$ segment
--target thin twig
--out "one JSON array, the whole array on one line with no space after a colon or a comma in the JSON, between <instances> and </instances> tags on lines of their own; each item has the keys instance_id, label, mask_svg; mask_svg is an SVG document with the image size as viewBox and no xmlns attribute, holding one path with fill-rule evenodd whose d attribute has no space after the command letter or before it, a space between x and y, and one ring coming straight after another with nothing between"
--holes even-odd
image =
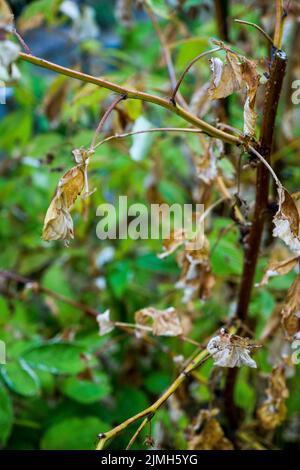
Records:
<instances>
[{"instance_id":1,"label":"thin twig","mask_svg":"<svg viewBox=\"0 0 300 470\"><path fill-rule=\"evenodd\" d=\"M14 28L12 32L16 37L24 49L26 53L32 55L32 53L29 47L26 43L23 38L18 31Z\"/></svg>"},{"instance_id":2,"label":"thin twig","mask_svg":"<svg viewBox=\"0 0 300 470\"><path fill-rule=\"evenodd\" d=\"M234 20L235 22L243 25L247 25L253 27L259 31L267 40L272 46L274 45L273 40L267 32L263 30L260 26L255 23L243 20L235 19Z\"/></svg>"},{"instance_id":3,"label":"thin twig","mask_svg":"<svg viewBox=\"0 0 300 470\"><path fill-rule=\"evenodd\" d=\"M126 133L120 134L116 134L108 137L99 142L98 144L94 146L94 150L95 149L104 144L112 140L115 140L124 138L140 134L158 132L182 132L198 134L202 133L204 132L199 129L181 128L169 128L165 127L167 128L154 128L136 131L131 131Z\"/></svg>"},{"instance_id":4,"label":"thin twig","mask_svg":"<svg viewBox=\"0 0 300 470\"><path fill-rule=\"evenodd\" d=\"M126 99L126 93L122 95L117 97L111 104L105 112L100 121L94 134L91 145L90 146L90 150L94 150L95 148L96 141L98 136L102 130L105 123L107 119L113 110L115 109L119 102Z\"/></svg>"},{"instance_id":5,"label":"thin twig","mask_svg":"<svg viewBox=\"0 0 300 470\"><path fill-rule=\"evenodd\" d=\"M152 417L157 411L167 400L179 387L186 379L193 370L200 366L210 358L210 355L208 355L206 350L202 350L204 351L199 352L193 361L185 367L185 368L175 380L161 396L151 405L142 411L124 421L124 422L107 432L99 434L99 441L97 446L97 450L103 450L107 441L118 435L125 429L130 425L139 420L148 416Z\"/></svg>"},{"instance_id":6,"label":"thin twig","mask_svg":"<svg viewBox=\"0 0 300 470\"><path fill-rule=\"evenodd\" d=\"M221 47L217 47L208 51L206 51L200 54L193 59L186 67L180 76L175 86L174 87L172 94L170 98L170 102L174 105L175 105L175 98L179 88L185 76L193 65L202 58L212 54L221 50L223 49Z\"/></svg>"},{"instance_id":7,"label":"thin twig","mask_svg":"<svg viewBox=\"0 0 300 470\"><path fill-rule=\"evenodd\" d=\"M126 448L128 451L133 444L138 436L144 428L150 421L151 420L151 416L149 415L143 420L141 424L136 431L130 440Z\"/></svg>"},{"instance_id":8,"label":"thin twig","mask_svg":"<svg viewBox=\"0 0 300 470\"><path fill-rule=\"evenodd\" d=\"M282 185L280 181L275 172L271 166L266 160L254 147L250 145L248 148L266 167L272 176L279 187L282 187Z\"/></svg>"}]
</instances>

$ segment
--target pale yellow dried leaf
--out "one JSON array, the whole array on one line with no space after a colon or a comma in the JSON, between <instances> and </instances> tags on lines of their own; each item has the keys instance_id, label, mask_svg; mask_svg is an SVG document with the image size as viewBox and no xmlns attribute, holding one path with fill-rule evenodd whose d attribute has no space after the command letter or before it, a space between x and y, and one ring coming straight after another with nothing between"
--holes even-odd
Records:
<instances>
[{"instance_id":1,"label":"pale yellow dried leaf","mask_svg":"<svg viewBox=\"0 0 300 470\"><path fill-rule=\"evenodd\" d=\"M138 311L135 314L135 321L137 325L144 326L151 326L153 334L159 336L177 336L183 334L183 330L180 317L177 311L172 307L168 308L164 310L159 310L153 307L149 307ZM141 333L138 329L137 332L139 334Z\"/></svg>"},{"instance_id":2,"label":"pale yellow dried leaf","mask_svg":"<svg viewBox=\"0 0 300 470\"><path fill-rule=\"evenodd\" d=\"M278 192L279 206L278 210L273 219L273 222L275 226L273 230L273 236L281 238L292 251L300 257L300 249L299 226L299 213L297 207L293 198L287 190L283 186L278 186L277 189Z\"/></svg>"},{"instance_id":3,"label":"pale yellow dried leaf","mask_svg":"<svg viewBox=\"0 0 300 470\"><path fill-rule=\"evenodd\" d=\"M281 312L282 318L282 325L287 336L291 341L300 329L300 276L298 275L295 279L288 291L287 294L284 305Z\"/></svg>"}]
</instances>

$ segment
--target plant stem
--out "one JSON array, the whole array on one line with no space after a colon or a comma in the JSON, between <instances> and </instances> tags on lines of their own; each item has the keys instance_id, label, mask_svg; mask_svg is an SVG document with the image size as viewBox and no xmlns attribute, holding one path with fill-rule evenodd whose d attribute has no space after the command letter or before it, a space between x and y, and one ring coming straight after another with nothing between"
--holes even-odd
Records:
<instances>
[{"instance_id":1,"label":"plant stem","mask_svg":"<svg viewBox=\"0 0 300 470\"><path fill-rule=\"evenodd\" d=\"M125 99L126 99L126 93L122 95L117 97L111 104L105 112L100 121L94 134L92 142L90 146L90 150L94 150L96 142L98 136L102 130L105 123L107 119L110 114L115 108L119 102Z\"/></svg>"},{"instance_id":2,"label":"plant stem","mask_svg":"<svg viewBox=\"0 0 300 470\"><path fill-rule=\"evenodd\" d=\"M262 161L258 166L257 170L256 189L256 198L253 219L248 242L245 248L243 273L240 288L235 318L240 320L247 325L248 321L248 311L259 252L263 231L269 191L269 169ZM258 148L259 153L270 166L271 163L271 155L276 115L287 61L286 54L278 49L275 53L269 80L266 87L260 141ZM227 381L225 387L225 404L228 418L232 426L236 427L238 419L237 410L235 406L233 397L237 373L237 369L233 369L228 371Z\"/></svg>"},{"instance_id":3,"label":"plant stem","mask_svg":"<svg viewBox=\"0 0 300 470\"><path fill-rule=\"evenodd\" d=\"M203 130L204 132L213 137L218 138L232 144L238 145L242 142L239 138L228 133L220 130L202 120L188 111L179 106L174 107L169 100L143 92L126 88L101 78L92 76L51 62L25 53L20 53L19 56L20 59L41 67L88 83L92 83L103 88L108 89L117 93L128 96L127 98L140 100L158 105L176 114L186 121Z\"/></svg>"},{"instance_id":4,"label":"plant stem","mask_svg":"<svg viewBox=\"0 0 300 470\"><path fill-rule=\"evenodd\" d=\"M184 369L176 379L160 397L159 399L150 406L142 411L126 420L122 423L111 430L105 433L99 434L99 442L97 446L97 450L103 450L105 445L107 441L121 433L125 429L130 425L139 420L143 418L150 417L149 421L156 412L179 387L185 380L188 375L197 367L199 367L205 362L209 359L210 355L208 355L207 351L203 350L197 354L197 355Z\"/></svg>"},{"instance_id":5,"label":"plant stem","mask_svg":"<svg viewBox=\"0 0 300 470\"><path fill-rule=\"evenodd\" d=\"M216 48L204 52L196 56L186 67L180 76L180 77L174 87L172 94L170 98L170 102L174 105L176 104L175 99L176 95L181 84L185 76L193 65L202 58L219 51L223 48L219 47L216 47Z\"/></svg>"},{"instance_id":6,"label":"plant stem","mask_svg":"<svg viewBox=\"0 0 300 470\"><path fill-rule=\"evenodd\" d=\"M158 132L182 132L196 134L202 133L203 132L199 129L181 128L169 128L165 127L167 128L153 128L137 131L132 131L121 134L117 134L109 136L101 141L96 145L94 146L94 150L95 149L107 142L114 140L122 139L128 137L140 134Z\"/></svg>"},{"instance_id":7,"label":"plant stem","mask_svg":"<svg viewBox=\"0 0 300 470\"><path fill-rule=\"evenodd\" d=\"M236 19L234 21L239 24L246 25L256 28L267 40L271 45L272 46L274 45L272 39L267 32L262 29L261 27L256 24L252 22Z\"/></svg>"},{"instance_id":8,"label":"plant stem","mask_svg":"<svg viewBox=\"0 0 300 470\"><path fill-rule=\"evenodd\" d=\"M258 255L264 226L265 214L268 202L269 184L269 168L262 163L258 165L256 187L256 197L254 213L250 235L245 254L244 266L244 270L242 278L238 304L236 313L236 317L244 321L246 321ZM269 165L271 164L271 154L277 109L287 61L286 56L283 52L276 51L270 75L266 90L260 141L258 151Z\"/></svg>"}]
</instances>

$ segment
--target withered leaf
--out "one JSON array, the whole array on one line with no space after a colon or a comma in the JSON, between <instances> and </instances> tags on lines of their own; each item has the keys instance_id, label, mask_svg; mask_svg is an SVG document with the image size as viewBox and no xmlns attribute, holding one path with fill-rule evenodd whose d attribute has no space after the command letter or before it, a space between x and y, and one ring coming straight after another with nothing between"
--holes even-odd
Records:
<instances>
[{"instance_id":1,"label":"withered leaf","mask_svg":"<svg viewBox=\"0 0 300 470\"><path fill-rule=\"evenodd\" d=\"M202 154L200 158L196 157L195 162L196 170L198 178L203 181L207 184L214 180L217 176L217 156L221 155L223 151L223 146L221 141L217 139L209 139L209 143L205 139L201 139L201 143L204 149L203 156Z\"/></svg>"},{"instance_id":2,"label":"withered leaf","mask_svg":"<svg viewBox=\"0 0 300 470\"><path fill-rule=\"evenodd\" d=\"M73 223L70 211L77 198L85 186L85 193L83 197L86 197L91 194L88 190L87 168L89 161L89 157L95 152L92 150L86 150L83 148L72 150L77 165L68 170L59 181L59 182L45 217L42 238L47 241L60 239L65 240L66 244L70 238L74 238Z\"/></svg>"},{"instance_id":3,"label":"withered leaf","mask_svg":"<svg viewBox=\"0 0 300 470\"><path fill-rule=\"evenodd\" d=\"M183 295L182 302L187 303L198 297L204 300L210 297L212 289L215 283L215 278L211 271L209 256L209 245L208 241L205 237L202 247L195 249L190 249L190 242L186 243L184 251L178 256L178 263L181 268L181 273L180 278L176 284L176 288L183 290Z\"/></svg>"},{"instance_id":4,"label":"withered leaf","mask_svg":"<svg viewBox=\"0 0 300 470\"><path fill-rule=\"evenodd\" d=\"M283 366L279 366L274 368L269 378L268 388L266 390L267 397L257 411L257 416L262 427L268 430L274 429L283 423L286 417L287 408L286 410L285 400L289 397L289 392L286 385L285 376L285 369Z\"/></svg>"},{"instance_id":5,"label":"withered leaf","mask_svg":"<svg viewBox=\"0 0 300 470\"><path fill-rule=\"evenodd\" d=\"M150 326L151 324L153 334L159 336L177 336L183 334L183 330L180 317L177 311L172 307L168 308L164 310L159 310L152 307L148 307L140 310L135 313L135 321L137 325L144 326ZM141 335L141 331L137 329L137 335Z\"/></svg>"},{"instance_id":6,"label":"withered leaf","mask_svg":"<svg viewBox=\"0 0 300 470\"><path fill-rule=\"evenodd\" d=\"M234 54L225 48L226 52L226 62L225 64L218 58L211 59L212 80L209 92L211 99L217 99L224 98L241 89L246 87L246 98L244 106L244 134L255 137L255 127L257 116L254 108L255 104L256 95L260 80L260 76L257 72L255 62L249 60L244 57Z\"/></svg>"},{"instance_id":7,"label":"withered leaf","mask_svg":"<svg viewBox=\"0 0 300 470\"><path fill-rule=\"evenodd\" d=\"M110 332L114 329L114 324L110 319L110 311L108 310L107 309L104 313L97 315L96 319L98 323L99 327L99 332L100 336L102 336Z\"/></svg>"},{"instance_id":8,"label":"withered leaf","mask_svg":"<svg viewBox=\"0 0 300 470\"><path fill-rule=\"evenodd\" d=\"M0 0L0 30L3 30L7 32L11 32L14 26L14 17L12 13L12 11L7 1L5 0Z\"/></svg>"},{"instance_id":9,"label":"withered leaf","mask_svg":"<svg viewBox=\"0 0 300 470\"><path fill-rule=\"evenodd\" d=\"M212 338L207 345L207 349L214 361L214 365L221 367L227 367L231 368L236 367L247 366L253 368L257 367L256 363L250 356L250 352L255 348L259 347L258 345L252 344L248 338L243 338L239 336L226 333L225 330L221 329L220 334Z\"/></svg>"},{"instance_id":10,"label":"withered leaf","mask_svg":"<svg viewBox=\"0 0 300 470\"><path fill-rule=\"evenodd\" d=\"M291 340L293 340L294 334L295 336L300 329L300 276L298 275L295 279L288 291L284 306L281 313L282 315L282 325L287 336Z\"/></svg>"},{"instance_id":11,"label":"withered leaf","mask_svg":"<svg viewBox=\"0 0 300 470\"><path fill-rule=\"evenodd\" d=\"M273 222L275 226L273 230L273 236L281 238L291 250L300 256L299 221L300 223L299 214L294 200L288 191L283 187L278 185L277 187L279 202L279 206L278 210L273 219Z\"/></svg>"},{"instance_id":12,"label":"withered leaf","mask_svg":"<svg viewBox=\"0 0 300 470\"><path fill-rule=\"evenodd\" d=\"M224 64L220 58L214 58L210 60L211 67L212 73L212 83L209 92L211 99L217 99L224 98L230 95L241 88L243 82L240 63L239 59L237 55L227 51L226 56L226 63Z\"/></svg>"},{"instance_id":13,"label":"withered leaf","mask_svg":"<svg viewBox=\"0 0 300 470\"><path fill-rule=\"evenodd\" d=\"M216 416L219 412L216 408L211 410L201 410L194 420L193 420L188 433L188 450L233 450L234 448L232 443L225 437L224 432L219 422L217 421Z\"/></svg>"},{"instance_id":14,"label":"withered leaf","mask_svg":"<svg viewBox=\"0 0 300 470\"><path fill-rule=\"evenodd\" d=\"M59 182L54 196L47 211L44 222L42 238L47 241L60 239L67 240L74 237L73 226L73 222L70 213L70 211L76 199L83 189L84 185L84 171L81 165L77 165L66 172Z\"/></svg>"},{"instance_id":15,"label":"withered leaf","mask_svg":"<svg viewBox=\"0 0 300 470\"><path fill-rule=\"evenodd\" d=\"M299 256L294 256L289 258L282 261L270 261L266 269L262 279L258 285L256 286L260 287L265 285L268 284L270 278L272 277L285 275L293 269L294 269L297 264L299 260Z\"/></svg>"},{"instance_id":16,"label":"withered leaf","mask_svg":"<svg viewBox=\"0 0 300 470\"><path fill-rule=\"evenodd\" d=\"M170 233L170 237L169 238L165 238L163 244L163 251L162 253L157 255L159 257L158 258L162 259L170 255L180 246L185 242L185 233L184 229L180 228L181 229L175 229Z\"/></svg>"}]
</instances>

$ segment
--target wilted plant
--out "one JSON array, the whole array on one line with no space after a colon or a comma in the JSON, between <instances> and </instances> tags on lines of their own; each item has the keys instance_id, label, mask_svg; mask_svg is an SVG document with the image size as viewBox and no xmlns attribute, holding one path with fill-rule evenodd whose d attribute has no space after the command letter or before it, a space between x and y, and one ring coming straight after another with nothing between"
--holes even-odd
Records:
<instances>
[{"instance_id":1,"label":"wilted plant","mask_svg":"<svg viewBox=\"0 0 300 470\"><path fill-rule=\"evenodd\" d=\"M230 206L233 223L240 233L243 250L243 269L235 311L221 322L217 331L211 331L201 344L191 338L194 302L199 299L205 301L212 296L217 282L211 259L218 242L211 246L206 236L202 248L191 250L183 228L173 232L170 240L165 240L159 258L163 259L176 254L181 273L174 287L182 292L182 307L174 306L162 308L147 305L135 312L133 324L110 319L109 309L103 313L81 304L77 304L98 322L101 336L109 333L115 328L128 332L133 331L142 342L154 337L177 337L196 346L196 352L189 361L183 361L179 375L154 403L109 431L100 433L97 448L102 450L107 442L119 434L136 421L143 420L129 443L129 448L157 412L189 377L198 377L197 369L209 360L213 362L215 371L225 375L223 398L224 402L223 419L231 429L231 440L227 438L217 418L218 409L200 410L188 431L188 449L234 449L247 436L235 398L238 368L243 367L260 370L260 361L251 357L259 347L267 348L268 334L261 333L261 337L249 339L255 327L249 313L249 309L267 216L270 212L269 200L271 178L277 191L276 208L273 212L273 236L283 241L287 249L283 259L271 259L258 288L266 286L271 278L283 275L295 269L299 261L300 243L297 195L292 194L284 187L275 171L272 159L276 117L287 63L286 53L282 49L283 26L287 14L281 0L276 0L276 14L273 38L258 26L246 21L238 21L246 26L254 27L253 34L262 35L271 50L263 65L253 58L246 58L222 33L220 39L212 41L214 47L201 53L190 61L177 80L171 53L165 33L160 27L154 1L141 2L155 29L161 45L162 55L171 82L163 97L121 85L56 64L35 56L28 52L20 52L20 46L10 39L14 29L5 3L1 3L6 14L0 20L0 79L10 82L18 77L17 61L24 61L117 94L105 111L90 143L83 142L84 147L72 151L76 163L59 180L45 217L42 237L44 241L63 240L67 246L70 239L76 238L71 212L79 196L87 200L91 195L88 182L88 169L93 169L93 161L100 146L129 137L152 133L194 135L197 139L198 151L192 151L191 163L196 181L202 183L206 189L201 201L212 211L221 203ZM257 408L253 425L263 443L266 430L273 430L286 420L286 400L288 396L286 373L291 367L292 343L299 333L300 291L298 274L289 289L282 307L276 310L271 325L266 322L264 328L273 335L278 333L288 352L280 353L278 362L269 377L264 400ZM140 129L129 128L98 140L109 117L116 110L121 113L130 99L153 104L182 119L182 127L151 127ZM211 73L210 83L195 91L189 105L181 92L183 83L192 66L199 60ZM248 159L248 166L256 178L255 202L249 208L241 196L242 159L245 155ZM238 129L232 126L226 108L227 98L236 93L241 94L243 120ZM236 184L228 181L219 164L224 155L237 161L236 172ZM118 18L129 27L132 23L132 2L118 1ZM213 106L222 111L226 121L210 124L202 119L202 111ZM221 198L213 203L209 194L215 186ZM16 278L17 282L28 283L28 279ZM151 187L154 196L157 189L154 182ZM36 292L43 292L41 285ZM71 301L63 297L63 302ZM22 44L22 38L16 33Z\"/></svg>"}]
</instances>

